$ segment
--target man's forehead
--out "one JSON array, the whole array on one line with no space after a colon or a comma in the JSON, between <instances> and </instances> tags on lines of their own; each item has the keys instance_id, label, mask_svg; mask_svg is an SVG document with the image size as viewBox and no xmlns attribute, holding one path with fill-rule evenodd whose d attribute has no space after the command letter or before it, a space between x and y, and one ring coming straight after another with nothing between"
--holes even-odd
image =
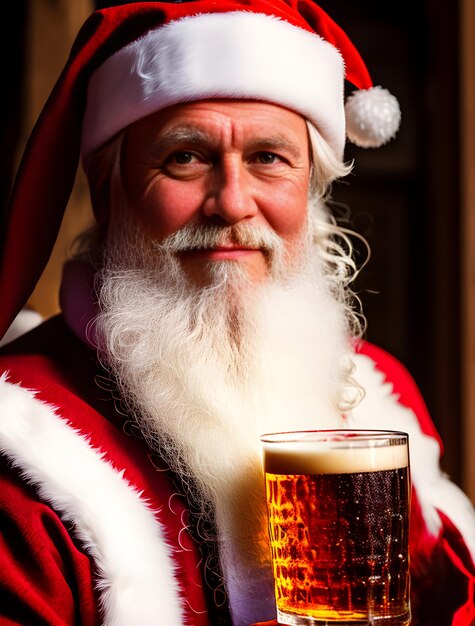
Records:
<instances>
[{"instance_id":1,"label":"man's forehead","mask_svg":"<svg viewBox=\"0 0 475 626\"><path fill-rule=\"evenodd\" d=\"M300 114L280 106L263 102L234 100L213 100L187 103L174 106L152 114L131 125L128 132L144 134L165 147L182 143L194 145L214 145L225 139L242 141L258 148L267 149L271 147L299 151L303 146L307 146L307 128L306 121Z\"/></svg>"}]
</instances>

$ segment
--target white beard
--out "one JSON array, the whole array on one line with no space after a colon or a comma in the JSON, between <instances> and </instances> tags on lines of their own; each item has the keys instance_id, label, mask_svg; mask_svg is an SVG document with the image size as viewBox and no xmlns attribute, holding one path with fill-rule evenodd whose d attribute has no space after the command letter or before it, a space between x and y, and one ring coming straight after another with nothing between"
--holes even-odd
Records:
<instances>
[{"instance_id":1,"label":"white beard","mask_svg":"<svg viewBox=\"0 0 475 626\"><path fill-rule=\"evenodd\" d=\"M173 256L153 249L154 260L150 269L149 252L137 259L137 251L145 246L141 244L119 242L102 273L99 303L101 312L95 322L102 358L117 380L119 388L150 445L160 450L169 465L193 491L191 497L205 515L215 516L221 564L234 624L240 626L275 617L260 443L260 434L289 430L344 427L339 405L348 375L348 343L345 307L332 296L316 250L307 255L298 272L282 280L282 271L264 285L249 285L233 261L214 264L212 286L198 291L191 288Z\"/></svg>"}]
</instances>

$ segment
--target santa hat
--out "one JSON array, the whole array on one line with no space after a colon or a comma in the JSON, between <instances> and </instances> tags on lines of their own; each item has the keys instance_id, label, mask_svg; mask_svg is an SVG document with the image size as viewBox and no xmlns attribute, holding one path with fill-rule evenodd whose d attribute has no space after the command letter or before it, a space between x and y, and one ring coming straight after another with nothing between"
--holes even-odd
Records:
<instances>
[{"instance_id":1,"label":"santa hat","mask_svg":"<svg viewBox=\"0 0 475 626\"><path fill-rule=\"evenodd\" d=\"M369 73L358 51L341 28L313 0L193 0L185 3L142 2L118 6L94 12L80 29L67 63L46 104L30 137L16 178L7 212L6 235L0 274L0 338L28 299L50 256L74 182L80 156L85 163L91 153L131 123L151 113L177 103L212 98L247 98L279 104L296 111L314 123L337 155L343 156L345 133L351 141L365 147L382 145L396 134L401 114L396 99L381 87L373 87ZM344 78L357 89L344 105Z\"/></svg>"}]
</instances>

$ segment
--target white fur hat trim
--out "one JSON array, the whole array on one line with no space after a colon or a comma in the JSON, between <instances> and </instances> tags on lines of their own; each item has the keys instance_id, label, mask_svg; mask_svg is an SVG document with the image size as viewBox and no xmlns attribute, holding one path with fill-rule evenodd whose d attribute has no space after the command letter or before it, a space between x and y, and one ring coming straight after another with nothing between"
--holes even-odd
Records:
<instances>
[{"instance_id":1,"label":"white fur hat trim","mask_svg":"<svg viewBox=\"0 0 475 626\"><path fill-rule=\"evenodd\" d=\"M152 113L174 104L210 98L256 99L281 105L296 111L315 123L320 132L338 156L342 156L345 142L344 88L344 64L340 52L321 37L278 18L253 12L238 11L226 13L202 14L173 21L152 31L113 54L95 72L90 79L83 128L81 153L84 158L130 124Z\"/></svg>"}]
</instances>

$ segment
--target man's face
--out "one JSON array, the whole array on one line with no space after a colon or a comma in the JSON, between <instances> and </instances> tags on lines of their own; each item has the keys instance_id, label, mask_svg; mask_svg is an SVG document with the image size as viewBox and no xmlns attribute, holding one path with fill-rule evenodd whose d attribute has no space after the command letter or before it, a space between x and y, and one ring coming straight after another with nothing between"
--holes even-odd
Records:
<instances>
[{"instance_id":1,"label":"man's face","mask_svg":"<svg viewBox=\"0 0 475 626\"><path fill-rule=\"evenodd\" d=\"M241 224L268 227L283 240L286 255L290 262L298 257L302 232L306 225L310 162L306 122L300 115L279 106L249 101L203 101L174 106L147 117L131 125L125 134L122 166L124 185L128 201L143 228L158 244L187 225L206 225L229 226ZM269 260L263 248L227 240L212 248L180 252L180 263L188 276L196 285L206 285L209 265L219 261L238 263L252 282L258 283L265 279L269 270Z\"/></svg>"}]
</instances>

